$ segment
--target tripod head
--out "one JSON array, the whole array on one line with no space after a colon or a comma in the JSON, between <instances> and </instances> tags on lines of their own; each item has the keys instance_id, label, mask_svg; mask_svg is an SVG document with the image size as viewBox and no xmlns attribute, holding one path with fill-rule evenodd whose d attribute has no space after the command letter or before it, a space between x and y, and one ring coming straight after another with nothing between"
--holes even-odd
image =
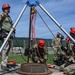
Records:
<instances>
[{"instance_id":1,"label":"tripod head","mask_svg":"<svg viewBox=\"0 0 75 75\"><path fill-rule=\"evenodd\" d=\"M31 2L33 1L28 1L25 3L29 6L37 6L39 3L37 0L35 1Z\"/></svg>"}]
</instances>

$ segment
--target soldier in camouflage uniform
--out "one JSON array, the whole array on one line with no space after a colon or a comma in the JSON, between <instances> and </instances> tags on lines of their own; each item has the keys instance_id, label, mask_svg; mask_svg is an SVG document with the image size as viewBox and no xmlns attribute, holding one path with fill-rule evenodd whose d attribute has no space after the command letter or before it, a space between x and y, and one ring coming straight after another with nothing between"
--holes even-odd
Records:
<instances>
[{"instance_id":1,"label":"soldier in camouflage uniform","mask_svg":"<svg viewBox=\"0 0 75 75\"><path fill-rule=\"evenodd\" d=\"M6 38L6 37L10 31L10 28L11 30L13 23L12 25L12 21L9 15L8 15L10 12L10 5L9 4L5 4L2 6L2 10L3 12L4 13L0 14L0 24L1 28L0 26L1 30L0 31L2 31L1 38L2 36L2 40L0 41L4 42ZM2 51L2 56L1 69L5 71L5 70L9 70L9 68L7 66L8 53L9 53L11 45L11 39L12 38L8 39L8 41L5 46L3 50Z\"/></svg>"},{"instance_id":2,"label":"soldier in camouflage uniform","mask_svg":"<svg viewBox=\"0 0 75 75\"><path fill-rule=\"evenodd\" d=\"M60 54L61 56L63 52L62 52L61 48L62 44L62 40L64 37L65 36L61 35L58 31L56 37L52 39L52 47L54 51L54 59L53 59L56 65L57 63L58 65L58 61L60 58Z\"/></svg>"},{"instance_id":3,"label":"soldier in camouflage uniform","mask_svg":"<svg viewBox=\"0 0 75 75\"><path fill-rule=\"evenodd\" d=\"M75 75L75 44L74 43L70 38L67 44L67 48L68 46L67 51L68 49L66 56L68 59L66 63L62 65L60 69L62 69L66 75ZM73 36L71 37L75 39L75 28L71 28L70 33L70 35Z\"/></svg>"},{"instance_id":4,"label":"soldier in camouflage uniform","mask_svg":"<svg viewBox=\"0 0 75 75\"><path fill-rule=\"evenodd\" d=\"M31 58L34 63L46 63L46 62L48 58L48 51L45 45L45 41L43 40L39 40L38 43L33 46L32 51L33 49L31 56L32 54Z\"/></svg>"}]
</instances>

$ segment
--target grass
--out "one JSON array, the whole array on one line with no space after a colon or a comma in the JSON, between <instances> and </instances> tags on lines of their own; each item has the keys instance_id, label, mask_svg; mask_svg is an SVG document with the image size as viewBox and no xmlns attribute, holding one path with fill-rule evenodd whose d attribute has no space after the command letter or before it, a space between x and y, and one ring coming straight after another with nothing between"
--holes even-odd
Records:
<instances>
[{"instance_id":1,"label":"grass","mask_svg":"<svg viewBox=\"0 0 75 75\"><path fill-rule=\"evenodd\" d=\"M8 60L9 61L10 60L14 60L19 64L27 62L28 59L29 58L23 55L22 57L20 54L10 54ZM53 54L49 54L48 57L47 64L50 64L48 63L53 64ZM1 62L1 55L0 57L0 64Z\"/></svg>"},{"instance_id":2,"label":"grass","mask_svg":"<svg viewBox=\"0 0 75 75\"><path fill-rule=\"evenodd\" d=\"M47 63L50 64L48 63L53 64L54 62L53 61L53 57L54 55L53 54L49 54L48 57Z\"/></svg>"}]
</instances>

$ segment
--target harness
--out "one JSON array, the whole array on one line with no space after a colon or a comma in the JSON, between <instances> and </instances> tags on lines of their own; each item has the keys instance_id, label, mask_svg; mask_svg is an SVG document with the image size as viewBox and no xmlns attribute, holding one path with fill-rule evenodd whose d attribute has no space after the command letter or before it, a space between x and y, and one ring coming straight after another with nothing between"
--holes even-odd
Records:
<instances>
[{"instance_id":1,"label":"harness","mask_svg":"<svg viewBox=\"0 0 75 75\"><path fill-rule=\"evenodd\" d=\"M0 40L1 40L8 35L9 31L5 30L5 29L2 29L2 24L5 19L7 16L3 14L3 15L1 15L1 20L0 20ZM12 23L10 22L10 19L11 19L10 16L8 15L9 18L8 19L9 19L9 23ZM10 18L10 19L9 19Z\"/></svg>"},{"instance_id":2,"label":"harness","mask_svg":"<svg viewBox=\"0 0 75 75\"><path fill-rule=\"evenodd\" d=\"M2 15L4 16L1 15L1 19L2 18L0 21L0 39L1 41L3 36L4 36L2 28L2 24L4 20L6 17L6 15Z\"/></svg>"},{"instance_id":3,"label":"harness","mask_svg":"<svg viewBox=\"0 0 75 75\"><path fill-rule=\"evenodd\" d=\"M35 50L36 53L39 58L40 61L40 63L45 63L46 61L44 58L44 57L43 53L44 53L44 49L40 50L42 51L41 53L39 49L38 48L38 47L36 47ZM43 59L43 61L40 60L41 59Z\"/></svg>"},{"instance_id":4,"label":"harness","mask_svg":"<svg viewBox=\"0 0 75 75\"><path fill-rule=\"evenodd\" d=\"M43 54L41 54L38 48L36 48L36 52L39 58L42 59L43 59ZM43 51L42 50L42 52L43 52Z\"/></svg>"}]
</instances>

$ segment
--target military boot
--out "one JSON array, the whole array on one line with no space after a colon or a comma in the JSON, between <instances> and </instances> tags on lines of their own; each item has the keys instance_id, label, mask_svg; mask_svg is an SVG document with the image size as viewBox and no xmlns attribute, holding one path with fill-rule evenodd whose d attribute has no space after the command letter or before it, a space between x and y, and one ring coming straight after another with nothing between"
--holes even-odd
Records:
<instances>
[{"instance_id":1,"label":"military boot","mask_svg":"<svg viewBox=\"0 0 75 75\"><path fill-rule=\"evenodd\" d=\"M75 75L75 71L74 73L71 75Z\"/></svg>"},{"instance_id":2,"label":"military boot","mask_svg":"<svg viewBox=\"0 0 75 75\"><path fill-rule=\"evenodd\" d=\"M9 68L6 66L1 65L1 69L4 71L9 71Z\"/></svg>"}]
</instances>

